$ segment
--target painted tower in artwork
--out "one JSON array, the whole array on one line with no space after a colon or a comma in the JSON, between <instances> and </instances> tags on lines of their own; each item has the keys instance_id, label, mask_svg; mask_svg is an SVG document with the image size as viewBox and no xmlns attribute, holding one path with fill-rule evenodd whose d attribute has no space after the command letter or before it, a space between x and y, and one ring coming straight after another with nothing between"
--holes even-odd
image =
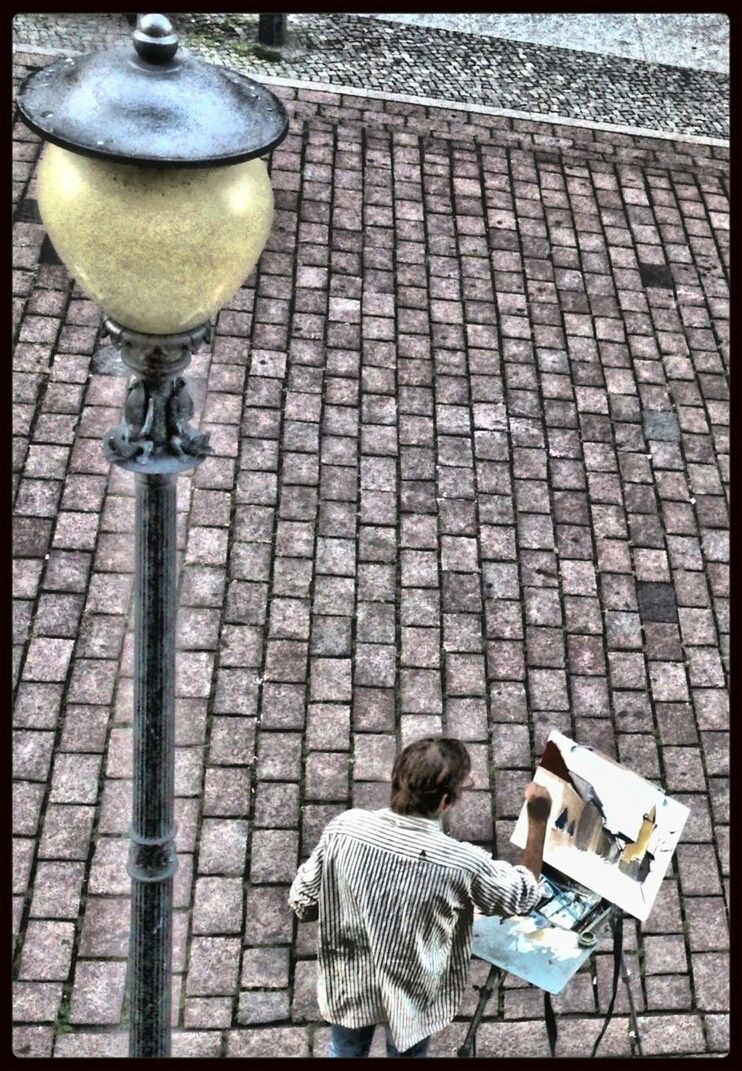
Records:
<instances>
[{"instance_id":1,"label":"painted tower in artwork","mask_svg":"<svg viewBox=\"0 0 742 1071\"><path fill-rule=\"evenodd\" d=\"M646 877L647 864L645 862L647 855L647 848L650 837L656 826L656 807L653 806L649 813L644 815L636 842L628 843L621 855L619 862L619 869L629 877L642 880L642 871Z\"/></svg>"}]
</instances>

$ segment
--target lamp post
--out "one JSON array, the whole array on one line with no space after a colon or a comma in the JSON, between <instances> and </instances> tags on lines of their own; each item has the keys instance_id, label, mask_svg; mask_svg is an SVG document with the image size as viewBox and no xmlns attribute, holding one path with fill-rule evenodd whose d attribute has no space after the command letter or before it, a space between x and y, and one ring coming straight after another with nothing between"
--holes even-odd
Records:
<instances>
[{"instance_id":1,"label":"lamp post","mask_svg":"<svg viewBox=\"0 0 742 1071\"><path fill-rule=\"evenodd\" d=\"M266 242L272 222L273 200L269 175L260 157L279 144L287 134L288 120L283 104L263 86L237 73L204 63L180 49L169 20L161 15L141 15L131 45L54 63L28 77L16 100L22 119L48 143L38 169L38 200L41 217L59 255L84 292L103 307L107 330L134 378L128 389L121 423L104 438L105 455L115 464L136 474L134 747L132 829L128 868L133 884L129 959L131 1016L129 1054L134 1057L171 1056L172 894L176 866L174 811L174 698L176 587L176 480L179 472L195 467L210 451L207 438L188 424L194 408L182 373L199 344L210 338L210 321L252 270Z\"/></svg>"}]
</instances>

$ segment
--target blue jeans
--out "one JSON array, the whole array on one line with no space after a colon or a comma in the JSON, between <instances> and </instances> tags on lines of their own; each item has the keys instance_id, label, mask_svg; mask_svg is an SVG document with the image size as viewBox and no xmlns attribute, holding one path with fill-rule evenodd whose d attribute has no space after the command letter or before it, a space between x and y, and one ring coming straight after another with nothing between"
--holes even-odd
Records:
<instances>
[{"instance_id":1,"label":"blue jeans","mask_svg":"<svg viewBox=\"0 0 742 1071\"><path fill-rule=\"evenodd\" d=\"M372 1043L375 1025L369 1025L357 1028L349 1028L332 1024L328 1056L349 1058L358 1057L367 1057ZM426 1056L431 1037L423 1039L401 1054L394 1045L388 1025L385 1024L387 1057L400 1057L421 1058Z\"/></svg>"}]
</instances>

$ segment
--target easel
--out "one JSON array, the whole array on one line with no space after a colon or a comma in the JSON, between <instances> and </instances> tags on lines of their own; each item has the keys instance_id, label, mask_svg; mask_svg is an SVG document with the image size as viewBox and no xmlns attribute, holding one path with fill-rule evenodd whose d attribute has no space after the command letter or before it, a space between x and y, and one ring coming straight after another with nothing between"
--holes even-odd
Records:
<instances>
[{"instance_id":1,"label":"easel","mask_svg":"<svg viewBox=\"0 0 742 1071\"><path fill-rule=\"evenodd\" d=\"M551 1055L555 1055L557 1028L550 995L560 993L597 948L596 933L610 923L613 933L613 976L610 1002L591 1055L595 1056L614 1010L620 975L626 985L631 1031L639 1056L642 1049L623 950L624 913L645 921L659 890L690 810L667 796L663 791L588 745L580 745L555 729L550 731L543 755L537 765L533 780L547 790L554 802L550 815L549 835L545 842L541 878L547 887L541 899L526 916L482 916L474 922L472 955L491 965L463 1044L456 1054L461 1057L475 1056L477 1030L501 974L509 973L543 991L545 1020ZM529 823L528 806L524 803L510 841L523 850L526 846Z\"/></svg>"},{"instance_id":2,"label":"easel","mask_svg":"<svg viewBox=\"0 0 742 1071\"><path fill-rule=\"evenodd\" d=\"M614 908L601 922L610 922L614 937L614 967L613 990L601 1031L595 1043L591 1056L595 1056L613 1012L617 993L619 971L623 979L627 991L631 1029L639 1045L639 1036L635 1009L629 981L629 973L626 967L622 946L623 915L618 908ZM456 1052L458 1057L467 1058L476 1057L476 1034L487 1005L501 978L508 972L492 961L488 961L491 965L485 984L475 988L480 994L478 1003L471 1020L463 1043ZM554 1057L557 1033L556 1024L551 1005L551 995L544 990L545 1006L545 1018L551 1053ZM475 954L475 958L483 958Z\"/></svg>"}]
</instances>

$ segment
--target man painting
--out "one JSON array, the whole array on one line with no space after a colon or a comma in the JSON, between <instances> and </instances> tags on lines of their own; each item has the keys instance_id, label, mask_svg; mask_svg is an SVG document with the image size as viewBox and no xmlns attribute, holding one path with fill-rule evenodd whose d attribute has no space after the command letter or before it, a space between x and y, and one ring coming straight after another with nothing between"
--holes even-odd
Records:
<instances>
[{"instance_id":1,"label":"man painting","mask_svg":"<svg viewBox=\"0 0 742 1071\"><path fill-rule=\"evenodd\" d=\"M519 866L496 860L476 845L455 840L443 832L440 818L459 800L470 773L470 756L461 741L440 736L423 738L410 744L397 756L392 773L391 806L374 812L351 808L330 822L308 860L300 867L290 890L289 903L301 921L318 920L318 997L321 1013L331 1024L330 1057L367 1057L376 1024L385 1024L388 1056L425 1057L431 1037L453 1020L464 993L469 966L474 909L483 914L528 914L540 897L539 882L550 799L548 791L532 783L525 788L529 819L528 840Z\"/></svg>"}]
</instances>

